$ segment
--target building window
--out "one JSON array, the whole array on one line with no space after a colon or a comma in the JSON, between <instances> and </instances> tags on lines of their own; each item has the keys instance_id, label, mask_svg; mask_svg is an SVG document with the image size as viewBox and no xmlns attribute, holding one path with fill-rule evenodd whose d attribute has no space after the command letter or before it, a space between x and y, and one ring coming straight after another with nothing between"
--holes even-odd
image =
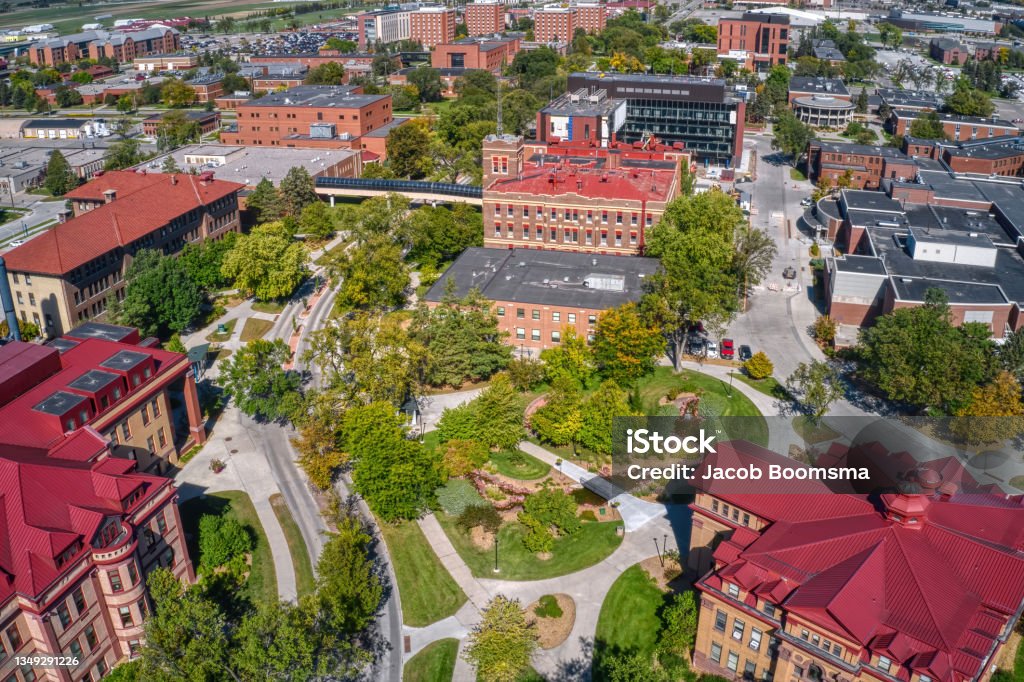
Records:
<instances>
[{"instance_id":1,"label":"building window","mask_svg":"<svg viewBox=\"0 0 1024 682\"><path fill-rule=\"evenodd\" d=\"M70 624L72 619L71 618L70 611L65 603L61 603L57 608L56 613L61 624L62 628L66 629Z\"/></svg>"},{"instance_id":2,"label":"building window","mask_svg":"<svg viewBox=\"0 0 1024 682\"><path fill-rule=\"evenodd\" d=\"M33 668L29 665L23 665L20 669L24 682L34 682L37 678L36 674Z\"/></svg>"},{"instance_id":3,"label":"building window","mask_svg":"<svg viewBox=\"0 0 1024 682\"><path fill-rule=\"evenodd\" d=\"M174 562L174 552L173 548L169 547L162 553L160 560L161 565L165 567L169 567L173 566Z\"/></svg>"},{"instance_id":4,"label":"building window","mask_svg":"<svg viewBox=\"0 0 1024 682\"><path fill-rule=\"evenodd\" d=\"M167 441L164 428L160 427L157 433L157 437L160 448L166 447Z\"/></svg>"},{"instance_id":5,"label":"building window","mask_svg":"<svg viewBox=\"0 0 1024 682\"><path fill-rule=\"evenodd\" d=\"M751 633L751 637L749 642L749 646L752 650L757 651L759 650L762 638L762 631L757 628L752 628Z\"/></svg>"},{"instance_id":6,"label":"building window","mask_svg":"<svg viewBox=\"0 0 1024 682\"><path fill-rule=\"evenodd\" d=\"M149 424L150 420L148 405L143 405L140 413L142 418L143 425L145 426Z\"/></svg>"},{"instance_id":7,"label":"building window","mask_svg":"<svg viewBox=\"0 0 1024 682\"><path fill-rule=\"evenodd\" d=\"M154 440L152 436L146 438L148 450L152 453L156 453L156 449Z\"/></svg>"},{"instance_id":8,"label":"building window","mask_svg":"<svg viewBox=\"0 0 1024 682\"><path fill-rule=\"evenodd\" d=\"M134 624L134 620L132 616L130 606L124 606L119 608L119 612L120 620L122 627L132 627Z\"/></svg>"},{"instance_id":9,"label":"building window","mask_svg":"<svg viewBox=\"0 0 1024 682\"><path fill-rule=\"evenodd\" d=\"M560 331L552 331L551 334L551 341L555 343L560 343Z\"/></svg>"},{"instance_id":10,"label":"building window","mask_svg":"<svg viewBox=\"0 0 1024 682\"><path fill-rule=\"evenodd\" d=\"M765 602L763 606L763 610L765 614L772 618L776 618L776 607L773 603L769 602Z\"/></svg>"},{"instance_id":11,"label":"building window","mask_svg":"<svg viewBox=\"0 0 1024 682\"><path fill-rule=\"evenodd\" d=\"M592 325L596 324L597 318L596 314L592 314L588 316L588 325Z\"/></svg>"},{"instance_id":12,"label":"building window","mask_svg":"<svg viewBox=\"0 0 1024 682\"><path fill-rule=\"evenodd\" d=\"M101 658L96 665L96 670L100 678L101 678L106 674L107 670L107 666L105 660Z\"/></svg>"},{"instance_id":13,"label":"building window","mask_svg":"<svg viewBox=\"0 0 1024 682\"><path fill-rule=\"evenodd\" d=\"M517 308L516 315L517 319L525 319L525 309L523 308Z\"/></svg>"},{"instance_id":14,"label":"building window","mask_svg":"<svg viewBox=\"0 0 1024 682\"><path fill-rule=\"evenodd\" d=\"M568 321L571 325L576 323L576 314L574 313L568 313Z\"/></svg>"},{"instance_id":15,"label":"building window","mask_svg":"<svg viewBox=\"0 0 1024 682\"><path fill-rule=\"evenodd\" d=\"M727 621L727 615L724 611L718 610L716 613L714 629L724 633Z\"/></svg>"},{"instance_id":16,"label":"building window","mask_svg":"<svg viewBox=\"0 0 1024 682\"><path fill-rule=\"evenodd\" d=\"M739 658L737 653L730 651L727 658L727 668L732 671L737 671L738 667Z\"/></svg>"},{"instance_id":17,"label":"building window","mask_svg":"<svg viewBox=\"0 0 1024 682\"><path fill-rule=\"evenodd\" d=\"M163 534L166 533L167 527L163 511L156 518L156 522L159 533Z\"/></svg>"},{"instance_id":18,"label":"building window","mask_svg":"<svg viewBox=\"0 0 1024 682\"><path fill-rule=\"evenodd\" d=\"M129 583L133 586L139 583L139 577L137 569L134 561L130 561L127 566L127 570L129 578Z\"/></svg>"},{"instance_id":19,"label":"building window","mask_svg":"<svg viewBox=\"0 0 1024 682\"><path fill-rule=\"evenodd\" d=\"M516 338L521 340L525 339L525 328L516 328Z\"/></svg>"},{"instance_id":20,"label":"building window","mask_svg":"<svg viewBox=\"0 0 1024 682\"><path fill-rule=\"evenodd\" d=\"M746 660L744 668L744 679L752 680L755 678L756 668L756 664L754 661Z\"/></svg>"},{"instance_id":21,"label":"building window","mask_svg":"<svg viewBox=\"0 0 1024 682\"><path fill-rule=\"evenodd\" d=\"M17 624L13 624L6 631L7 638L12 652L16 652L22 646L22 638L19 630Z\"/></svg>"},{"instance_id":22,"label":"building window","mask_svg":"<svg viewBox=\"0 0 1024 682\"><path fill-rule=\"evenodd\" d=\"M541 318L541 314L539 309L533 309L531 312L532 319L535 320L540 320Z\"/></svg>"},{"instance_id":23,"label":"building window","mask_svg":"<svg viewBox=\"0 0 1024 682\"><path fill-rule=\"evenodd\" d=\"M892 667L892 661L888 658L884 656L879 656L878 664L878 668L884 672L889 673Z\"/></svg>"},{"instance_id":24,"label":"building window","mask_svg":"<svg viewBox=\"0 0 1024 682\"><path fill-rule=\"evenodd\" d=\"M97 644L97 638L94 627L91 624L84 629L84 634L88 648L91 650L95 648Z\"/></svg>"},{"instance_id":25,"label":"building window","mask_svg":"<svg viewBox=\"0 0 1024 682\"><path fill-rule=\"evenodd\" d=\"M76 658L81 658L82 654L82 648L77 639L75 639L70 642L69 647L71 654Z\"/></svg>"},{"instance_id":26,"label":"building window","mask_svg":"<svg viewBox=\"0 0 1024 682\"><path fill-rule=\"evenodd\" d=\"M81 586L72 592L72 600L75 605L77 613L80 615L86 610L87 604Z\"/></svg>"},{"instance_id":27,"label":"building window","mask_svg":"<svg viewBox=\"0 0 1024 682\"><path fill-rule=\"evenodd\" d=\"M154 418L160 417L161 413L158 399L151 400L151 405Z\"/></svg>"},{"instance_id":28,"label":"building window","mask_svg":"<svg viewBox=\"0 0 1024 682\"><path fill-rule=\"evenodd\" d=\"M716 663L720 663L721 659L722 649L721 645L716 643L711 643L711 660Z\"/></svg>"},{"instance_id":29,"label":"building window","mask_svg":"<svg viewBox=\"0 0 1024 682\"><path fill-rule=\"evenodd\" d=\"M504 317L505 313L505 308L501 306L500 306L498 307L497 308L497 313L496 313L498 317Z\"/></svg>"},{"instance_id":30,"label":"building window","mask_svg":"<svg viewBox=\"0 0 1024 682\"><path fill-rule=\"evenodd\" d=\"M737 618L738 619L734 619L732 634L732 638L738 641L742 641L744 633L745 627L745 622Z\"/></svg>"},{"instance_id":31,"label":"building window","mask_svg":"<svg viewBox=\"0 0 1024 682\"><path fill-rule=\"evenodd\" d=\"M121 423L120 427L122 436L122 439L126 442L131 439L132 435L130 425L128 421L126 421Z\"/></svg>"},{"instance_id":32,"label":"building window","mask_svg":"<svg viewBox=\"0 0 1024 682\"><path fill-rule=\"evenodd\" d=\"M540 330L538 329L532 329L531 332L531 340L535 341L539 341L540 339Z\"/></svg>"},{"instance_id":33,"label":"building window","mask_svg":"<svg viewBox=\"0 0 1024 682\"><path fill-rule=\"evenodd\" d=\"M734 598L738 598L740 593L739 587L736 585L731 583L727 583L727 592L730 596Z\"/></svg>"},{"instance_id":34,"label":"building window","mask_svg":"<svg viewBox=\"0 0 1024 682\"><path fill-rule=\"evenodd\" d=\"M552 319L555 323L560 321L560 312L553 312L552 315Z\"/></svg>"},{"instance_id":35,"label":"building window","mask_svg":"<svg viewBox=\"0 0 1024 682\"><path fill-rule=\"evenodd\" d=\"M108 571L108 579L110 583L112 592L118 593L123 591L123 586L119 572L116 570Z\"/></svg>"}]
</instances>

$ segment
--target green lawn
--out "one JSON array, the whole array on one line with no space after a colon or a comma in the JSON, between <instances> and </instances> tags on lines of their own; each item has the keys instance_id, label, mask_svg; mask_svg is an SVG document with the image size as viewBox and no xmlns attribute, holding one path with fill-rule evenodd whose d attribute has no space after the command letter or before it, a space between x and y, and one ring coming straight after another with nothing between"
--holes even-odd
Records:
<instances>
[{"instance_id":1,"label":"green lawn","mask_svg":"<svg viewBox=\"0 0 1024 682\"><path fill-rule=\"evenodd\" d=\"M416 654L404 665L403 678L406 682L449 682L453 675L459 643L457 639L447 638L433 642Z\"/></svg>"},{"instance_id":2,"label":"green lawn","mask_svg":"<svg viewBox=\"0 0 1024 682\"><path fill-rule=\"evenodd\" d=\"M274 300L272 301L254 301L251 308L255 311L271 314L278 314L283 311L287 303L286 301Z\"/></svg>"},{"instance_id":3,"label":"green lawn","mask_svg":"<svg viewBox=\"0 0 1024 682\"><path fill-rule=\"evenodd\" d=\"M233 330L237 323L237 319L232 319L224 323L225 332L216 331L206 336L206 341L211 342L226 342L232 337Z\"/></svg>"},{"instance_id":4,"label":"green lawn","mask_svg":"<svg viewBox=\"0 0 1024 682\"><path fill-rule=\"evenodd\" d=\"M500 474L518 480L534 480L542 478L551 470L549 465L523 452L517 451L504 451L491 454L490 460Z\"/></svg>"},{"instance_id":5,"label":"green lawn","mask_svg":"<svg viewBox=\"0 0 1024 682\"><path fill-rule=\"evenodd\" d=\"M241 596L246 597L254 603L267 603L276 601L278 597L274 561L266 535L255 509L248 495L240 491L226 491L210 494L189 500L181 504L180 509L184 528L188 538L189 551L195 565L199 565L201 558L198 546L198 527L200 518L204 515L224 515L236 518L241 524L250 528L255 541L249 577L241 591Z\"/></svg>"},{"instance_id":6,"label":"green lawn","mask_svg":"<svg viewBox=\"0 0 1024 682\"><path fill-rule=\"evenodd\" d=\"M602 652L606 650L628 651L633 650L647 656L653 655L661 623L658 613L664 601L664 595L647 572L638 565L634 565L621 574L613 584L602 605L596 630L595 658L599 660Z\"/></svg>"},{"instance_id":7,"label":"green lawn","mask_svg":"<svg viewBox=\"0 0 1024 682\"><path fill-rule=\"evenodd\" d=\"M756 380L741 372L733 372L732 375L736 380L741 381L749 386L770 397L782 400L790 400L791 396L785 386L774 377L769 377L760 380Z\"/></svg>"},{"instance_id":8,"label":"green lawn","mask_svg":"<svg viewBox=\"0 0 1024 682\"><path fill-rule=\"evenodd\" d=\"M245 322L239 338L243 343L256 339L261 339L274 326L272 321L259 318L248 318Z\"/></svg>"},{"instance_id":9,"label":"green lawn","mask_svg":"<svg viewBox=\"0 0 1024 682\"><path fill-rule=\"evenodd\" d=\"M796 168L790 168L790 179L797 181L803 181L807 179L806 175L803 172Z\"/></svg>"},{"instance_id":10,"label":"green lawn","mask_svg":"<svg viewBox=\"0 0 1024 682\"><path fill-rule=\"evenodd\" d=\"M287 541L296 578L297 593L299 597L313 593L315 589L315 579L307 546L299 528L281 493L276 493L270 497L270 502Z\"/></svg>"},{"instance_id":11,"label":"green lawn","mask_svg":"<svg viewBox=\"0 0 1024 682\"><path fill-rule=\"evenodd\" d=\"M415 522L404 522L398 525L380 524L381 530L388 549L397 579L404 623L413 627L422 627L454 614L467 599L465 595L441 563L418 526Z\"/></svg>"},{"instance_id":12,"label":"green lawn","mask_svg":"<svg viewBox=\"0 0 1024 682\"><path fill-rule=\"evenodd\" d=\"M597 563L609 556L619 545L623 539L616 533L622 522L584 523L580 532L573 536L562 537L555 540L551 558L543 560L525 549L522 539L525 534L524 527L518 523L504 524L498 534L498 565L501 570L497 577L507 580L537 580L560 576L572 573ZM478 548L466 533L456 526L455 519L443 513L437 513L436 516L461 557L477 577L494 577L494 550Z\"/></svg>"}]
</instances>

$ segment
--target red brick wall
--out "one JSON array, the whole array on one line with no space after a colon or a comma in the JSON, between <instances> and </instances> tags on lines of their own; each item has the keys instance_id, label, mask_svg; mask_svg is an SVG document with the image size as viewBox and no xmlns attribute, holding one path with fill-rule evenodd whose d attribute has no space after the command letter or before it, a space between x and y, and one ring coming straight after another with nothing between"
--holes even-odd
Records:
<instances>
[{"instance_id":1,"label":"red brick wall","mask_svg":"<svg viewBox=\"0 0 1024 682\"><path fill-rule=\"evenodd\" d=\"M576 27L575 12L571 11L563 12L539 12L535 14L534 37L537 42L549 42L556 39L561 42L570 42Z\"/></svg>"},{"instance_id":2,"label":"red brick wall","mask_svg":"<svg viewBox=\"0 0 1024 682\"><path fill-rule=\"evenodd\" d=\"M413 12L410 16L410 40L421 43L425 49L429 49L437 45L452 42L455 37L455 12L453 8L442 12L427 12L423 11Z\"/></svg>"},{"instance_id":3,"label":"red brick wall","mask_svg":"<svg viewBox=\"0 0 1024 682\"><path fill-rule=\"evenodd\" d=\"M311 123L334 123L337 134L347 133L357 137L377 129L391 122L391 97L386 98L359 108L326 108L291 106L274 107L247 105L239 106L237 110L238 133L222 133L222 141L228 144L244 144L262 146L287 146L282 140L292 134L308 135ZM331 140L330 147L344 147L336 140Z\"/></svg>"},{"instance_id":4,"label":"red brick wall","mask_svg":"<svg viewBox=\"0 0 1024 682\"><path fill-rule=\"evenodd\" d=\"M469 36L494 34L502 32L504 28L504 7L499 4L486 4L470 3L465 6L465 21Z\"/></svg>"}]
</instances>

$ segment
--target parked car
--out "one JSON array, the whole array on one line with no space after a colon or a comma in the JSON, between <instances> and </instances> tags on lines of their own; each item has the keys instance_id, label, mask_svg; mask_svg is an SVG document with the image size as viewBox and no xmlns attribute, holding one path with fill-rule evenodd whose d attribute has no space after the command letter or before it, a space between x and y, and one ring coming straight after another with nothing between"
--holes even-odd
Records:
<instances>
[{"instance_id":1,"label":"parked car","mask_svg":"<svg viewBox=\"0 0 1024 682\"><path fill-rule=\"evenodd\" d=\"M744 362L751 359L752 355L751 349L749 345L741 345L739 348L739 361Z\"/></svg>"},{"instance_id":2,"label":"parked car","mask_svg":"<svg viewBox=\"0 0 1024 682\"><path fill-rule=\"evenodd\" d=\"M735 349L733 339L722 339L721 344L721 349L720 354L723 359L733 359L735 355Z\"/></svg>"},{"instance_id":3,"label":"parked car","mask_svg":"<svg viewBox=\"0 0 1024 682\"><path fill-rule=\"evenodd\" d=\"M705 357L714 359L719 357L719 350L717 344L713 341L708 340L705 346Z\"/></svg>"},{"instance_id":4,"label":"parked car","mask_svg":"<svg viewBox=\"0 0 1024 682\"><path fill-rule=\"evenodd\" d=\"M705 341L699 337L691 337L688 341L686 351L688 354L696 356L703 354L705 349Z\"/></svg>"},{"instance_id":5,"label":"parked car","mask_svg":"<svg viewBox=\"0 0 1024 682\"><path fill-rule=\"evenodd\" d=\"M784 279L795 279L797 275L796 271L793 267L789 266L784 269L783 274Z\"/></svg>"},{"instance_id":6,"label":"parked car","mask_svg":"<svg viewBox=\"0 0 1024 682\"><path fill-rule=\"evenodd\" d=\"M811 197L806 197L800 201L800 205L803 207L808 207L812 205L813 201Z\"/></svg>"},{"instance_id":7,"label":"parked car","mask_svg":"<svg viewBox=\"0 0 1024 682\"><path fill-rule=\"evenodd\" d=\"M8 247L13 248L18 247L26 243L22 240L14 240L8 243Z\"/></svg>"}]
</instances>

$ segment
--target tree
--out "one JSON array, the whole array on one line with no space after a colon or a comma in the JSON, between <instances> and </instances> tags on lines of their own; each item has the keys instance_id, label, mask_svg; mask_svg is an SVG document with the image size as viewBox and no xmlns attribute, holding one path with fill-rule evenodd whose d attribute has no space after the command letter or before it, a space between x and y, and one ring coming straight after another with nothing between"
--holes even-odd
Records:
<instances>
[{"instance_id":1,"label":"tree","mask_svg":"<svg viewBox=\"0 0 1024 682\"><path fill-rule=\"evenodd\" d=\"M239 234L233 232L229 232L220 239L187 244L179 256L183 268L189 278L204 292L213 292L226 288L231 284L231 280L222 274L222 265L225 256L234 246Z\"/></svg>"},{"instance_id":2,"label":"tree","mask_svg":"<svg viewBox=\"0 0 1024 682\"><path fill-rule=\"evenodd\" d=\"M255 223L268 222L278 220L284 215L285 207L283 198L278 190L268 178L263 177L257 184L253 191L246 199L246 209L252 217Z\"/></svg>"},{"instance_id":3,"label":"tree","mask_svg":"<svg viewBox=\"0 0 1024 682\"><path fill-rule=\"evenodd\" d=\"M662 628L660 632L658 645L661 650L680 657L686 657L692 649L696 639L699 608L696 601L694 590L688 590L682 593L673 595L671 601L664 609L661 616Z\"/></svg>"},{"instance_id":4,"label":"tree","mask_svg":"<svg viewBox=\"0 0 1024 682\"><path fill-rule=\"evenodd\" d=\"M813 361L809 363L800 363L794 372L787 380L786 384L791 393L795 395L802 406L814 419L818 419L827 413L831 404L843 396L843 389L839 373L829 362Z\"/></svg>"},{"instance_id":5,"label":"tree","mask_svg":"<svg viewBox=\"0 0 1024 682\"><path fill-rule=\"evenodd\" d=\"M216 569L227 565L237 559L241 559L253 549L253 539L248 528L233 517L209 514L201 516L199 524L199 540L200 572L211 573Z\"/></svg>"},{"instance_id":6,"label":"tree","mask_svg":"<svg viewBox=\"0 0 1024 682\"><path fill-rule=\"evenodd\" d=\"M634 416L634 411L630 408L628 393L612 380L610 379L601 383L597 390L583 400L580 410L581 423L578 435L578 441L584 447L600 455L612 455L612 447L614 418Z\"/></svg>"},{"instance_id":7,"label":"tree","mask_svg":"<svg viewBox=\"0 0 1024 682\"><path fill-rule=\"evenodd\" d=\"M860 332L858 353L862 360L862 375L885 393L890 399L909 403L918 407L939 409L951 413L969 404L973 390L978 386L986 383L994 376L996 365L989 329L984 324L966 323L958 327L953 325L947 300L942 291L931 289L926 293L924 305L896 310L877 319L875 325Z\"/></svg>"},{"instance_id":8,"label":"tree","mask_svg":"<svg viewBox=\"0 0 1024 682\"><path fill-rule=\"evenodd\" d=\"M421 101L426 102L432 102L439 101L442 97L442 87L439 70L428 66L420 66L408 72L406 76L407 82L417 88Z\"/></svg>"},{"instance_id":9,"label":"tree","mask_svg":"<svg viewBox=\"0 0 1024 682\"><path fill-rule=\"evenodd\" d=\"M66 159L59 149L54 149L51 154L48 162L43 185L55 198L63 195L78 185L79 179L72 170Z\"/></svg>"},{"instance_id":10,"label":"tree","mask_svg":"<svg viewBox=\"0 0 1024 682\"><path fill-rule=\"evenodd\" d=\"M410 284L409 271L402 258L401 247L382 236L373 238L346 251L333 266L334 271L343 279L335 304L338 310L389 308L399 307L404 301L405 293Z\"/></svg>"},{"instance_id":11,"label":"tree","mask_svg":"<svg viewBox=\"0 0 1024 682\"><path fill-rule=\"evenodd\" d=\"M225 392L245 414L258 419L271 421L282 420L290 416L301 385L301 378L297 373L284 370L283 365L291 358L291 350L285 342L279 339L272 341L255 338L233 354L223 366L219 380Z\"/></svg>"},{"instance_id":12,"label":"tree","mask_svg":"<svg viewBox=\"0 0 1024 682\"><path fill-rule=\"evenodd\" d=\"M126 291L117 317L126 324L139 328L143 334L165 337L171 332L183 332L200 312L204 297L202 291L189 277L182 263L174 257L166 256L155 250L143 249L136 253L125 273Z\"/></svg>"},{"instance_id":13,"label":"tree","mask_svg":"<svg viewBox=\"0 0 1024 682\"><path fill-rule=\"evenodd\" d=\"M759 351L744 363L744 368L749 376L753 379L758 380L766 379L771 376L774 370L773 364L768 357L763 351Z\"/></svg>"},{"instance_id":14,"label":"tree","mask_svg":"<svg viewBox=\"0 0 1024 682\"><path fill-rule=\"evenodd\" d=\"M777 149L792 157L793 164L796 165L806 150L809 143L815 136L812 128L798 119L790 110L783 110L777 117L773 127L772 149Z\"/></svg>"},{"instance_id":15,"label":"tree","mask_svg":"<svg viewBox=\"0 0 1024 682\"><path fill-rule=\"evenodd\" d=\"M585 339L577 334L575 327L567 325L562 331L560 345L542 350L540 356L544 363L545 373L549 381L553 383L559 378L566 377L574 381L581 386L585 384L594 371L594 359L592 350L588 347Z\"/></svg>"},{"instance_id":16,"label":"tree","mask_svg":"<svg viewBox=\"0 0 1024 682\"><path fill-rule=\"evenodd\" d=\"M660 330L647 324L640 316L636 304L629 303L604 311L598 316L593 345L593 356L599 372L603 376L614 380L621 385L628 385L653 371L656 357L665 351L665 339Z\"/></svg>"},{"instance_id":17,"label":"tree","mask_svg":"<svg viewBox=\"0 0 1024 682\"><path fill-rule=\"evenodd\" d=\"M972 86L970 81L966 76L962 75L955 80L953 93L946 98L945 107L949 112L960 115L975 116L990 116L995 110L995 106L987 94Z\"/></svg>"},{"instance_id":18,"label":"tree","mask_svg":"<svg viewBox=\"0 0 1024 682\"><path fill-rule=\"evenodd\" d=\"M488 460L489 456L488 447L476 441L455 439L447 442L442 446L442 453L445 472L450 477L463 477L483 466Z\"/></svg>"},{"instance_id":19,"label":"tree","mask_svg":"<svg viewBox=\"0 0 1024 682\"><path fill-rule=\"evenodd\" d=\"M181 170L172 154L167 154L165 157L161 165L161 172L169 174L180 173Z\"/></svg>"},{"instance_id":20,"label":"tree","mask_svg":"<svg viewBox=\"0 0 1024 682\"><path fill-rule=\"evenodd\" d=\"M415 518L433 502L434 490L442 483L442 465L439 453L427 449L417 442L405 438L403 419L395 414L392 403L376 402L368 405L352 407L344 417L344 440L353 463L353 481L356 490L375 513L387 522Z\"/></svg>"},{"instance_id":21,"label":"tree","mask_svg":"<svg viewBox=\"0 0 1024 682\"><path fill-rule=\"evenodd\" d=\"M765 229L756 229L747 225L738 230L735 240L735 250L733 266L736 273L744 310L746 305L746 299L750 291L761 283L770 271L778 250L775 239Z\"/></svg>"},{"instance_id":22,"label":"tree","mask_svg":"<svg viewBox=\"0 0 1024 682\"><path fill-rule=\"evenodd\" d=\"M383 587L379 571L370 556L373 539L363 528L357 516L347 515L336 519L337 530L329 538L325 544L317 564L317 586L316 597L326 621L327 628L333 632L354 635L365 630L373 623L383 596Z\"/></svg>"},{"instance_id":23,"label":"tree","mask_svg":"<svg viewBox=\"0 0 1024 682\"><path fill-rule=\"evenodd\" d=\"M324 47L330 50L334 50L341 54L348 54L356 52L358 48L357 43L351 40L342 39L336 36L331 36L326 42Z\"/></svg>"},{"instance_id":24,"label":"tree","mask_svg":"<svg viewBox=\"0 0 1024 682\"><path fill-rule=\"evenodd\" d=\"M561 377L556 380L552 389L547 395L545 404L536 410L529 418L531 427L540 438L557 446L572 445L574 453L582 426L582 395L579 385L567 377Z\"/></svg>"},{"instance_id":25,"label":"tree","mask_svg":"<svg viewBox=\"0 0 1024 682\"><path fill-rule=\"evenodd\" d=\"M139 141L132 138L128 138L118 141L108 147L108 152L104 164L104 170L120 170L137 164L142 160Z\"/></svg>"},{"instance_id":26,"label":"tree","mask_svg":"<svg viewBox=\"0 0 1024 682\"><path fill-rule=\"evenodd\" d=\"M179 147L188 143L198 141L201 135L199 123L188 117L184 111L171 111L164 114L156 128L156 135L158 143L158 148L162 151Z\"/></svg>"},{"instance_id":27,"label":"tree","mask_svg":"<svg viewBox=\"0 0 1024 682\"><path fill-rule=\"evenodd\" d=\"M877 26L882 44L890 46L894 49L898 49L902 43L903 37L902 31L899 27L887 22L881 22Z\"/></svg>"},{"instance_id":28,"label":"tree","mask_svg":"<svg viewBox=\"0 0 1024 682\"><path fill-rule=\"evenodd\" d=\"M315 188L315 183L307 170L301 166L296 166L289 169L285 176L280 182L279 189L285 212L289 216L298 217L306 206L319 201Z\"/></svg>"},{"instance_id":29,"label":"tree","mask_svg":"<svg viewBox=\"0 0 1024 682\"><path fill-rule=\"evenodd\" d=\"M308 603L297 606L283 602L273 603L261 603L243 619L235 633L231 656L238 678L247 680L292 678L297 679L312 679L316 671L318 655L318 644L324 640L322 633L311 627L312 613Z\"/></svg>"},{"instance_id":30,"label":"tree","mask_svg":"<svg viewBox=\"0 0 1024 682\"><path fill-rule=\"evenodd\" d=\"M1021 399L1021 383L1009 372L1004 370L997 373L991 382L972 391L969 404L957 410L951 424L951 429L964 441L973 445L989 443L1000 443L1015 437L1024 431L1024 404Z\"/></svg>"},{"instance_id":31,"label":"tree","mask_svg":"<svg viewBox=\"0 0 1024 682\"><path fill-rule=\"evenodd\" d=\"M432 170L432 165L430 153L431 147L431 137L427 121L423 119L418 119L408 123L394 128L389 132L385 143L390 167L396 176L417 179L422 178Z\"/></svg>"},{"instance_id":32,"label":"tree","mask_svg":"<svg viewBox=\"0 0 1024 682\"><path fill-rule=\"evenodd\" d=\"M475 399L458 407L445 409L438 423L439 440L442 444L456 439L477 441L492 449L511 449L526 435L523 424L524 403L520 395L516 393L506 374L497 374L488 387Z\"/></svg>"},{"instance_id":33,"label":"tree","mask_svg":"<svg viewBox=\"0 0 1024 682\"><path fill-rule=\"evenodd\" d=\"M519 601L498 595L485 607L480 621L469 635L469 641L464 654L465 658L476 667L478 676L490 682L515 682L529 665L530 659L538 644L538 637L533 627L527 622Z\"/></svg>"},{"instance_id":34,"label":"tree","mask_svg":"<svg viewBox=\"0 0 1024 682\"><path fill-rule=\"evenodd\" d=\"M1003 344L997 347L997 356L998 362L1001 367L1015 376L1019 381L1024 378L1024 331L1012 332L1004 339ZM0 328L0 336L2 336L2 328Z\"/></svg>"},{"instance_id":35,"label":"tree","mask_svg":"<svg viewBox=\"0 0 1024 682\"><path fill-rule=\"evenodd\" d=\"M855 107L856 113L863 114L868 113L869 105L869 99L865 88L862 88L856 100Z\"/></svg>"},{"instance_id":36,"label":"tree","mask_svg":"<svg viewBox=\"0 0 1024 682\"><path fill-rule=\"evenodd\" d=\"M919 116L912 121L909 127L909 133L912 137L933 140L948 140L949 138L945 131L940 117L937 112L929 111L923 115Z\"/></svg>"},{"instance_id":37,"label":"tree","mask_svg":"<svg viewBox=\"0 0 1024 682\"><path fill-rule=\"evenodd\" d=\"M40 336L40 330L38 326L32 322L18 319L17 324L22 341L31 341ZM0 320L0 338L5 338L9 333L9 326L7 320Z\"/></svg>"},{"instance_id":38,"label":"tree","mask_svg":"<svg viewBox=\"0 0 1024 682\"><path fill-rule=\"evenodd\" d=\"M812 336L821 344L831 344L835 339L838 329L838 325L835 320L827 315L817 317L812 327Z\"/></svg>"},{"instance_id":39,"label":"tree","mask_svg":"<svg viewBox=\"0 0 1024 682\"><path fill-rule=\"evenodd\" d=\"M344 79L345 71L344 66L338 62L327 62L308 70L303 84L312 85L338 85L342 83Z\"/></svg>"},{"instance_id":40,"label":"tree","mask_svg":"<svg viewBox=\"0 0 1024 682\"><path fill-rule=\"evenodd\" d=\"M83 97L79 91L65 85L60 85L54 90L55 102L60 107L71 107L83 104Z\"/></svg>"},{"instance_id":41,"label":"tree","mask_svg":"<svg viewBox=\"0 0 1024 682\"><path fill-rule=\"evenodd\" d=\"M471 209L467 204L457 203L450 208L425 206L419 208L412 212L407 221L411 242L408 258L425 266L438 268L444 263L451 261L466 249L472 246L482 246L483 226L481 212Z\"/></svg>"},{"instance_id":42,"label":"tree","mask_svg":"<svg viewBox=\"0 0 1024 682\"><path fill-rule=\"evenodd\" d=\"M174 78L165 79L161 84L161 96L165 104L170 107L186 107L192 105L196 100L196 90L180 79Z\"/></svg>"},{"instance_id":43,"label":"tree","mask_svg":"<svg viewBox=\"0 0 1024 682\"><path fill-rule=\"evenodd\" d=\"M302 408L292 417L298 432L292 443L298 455L297 462L315 487L322 491L332 490L337 471L348 461L347 453L343 451L340 417L348 403L339 396L336 390L329 389L321 391L312 391L306 395Z\"/></svg>"},{"instance_id":44,"label":"tree","mask_svg":"<svg viewBox=\"0 0 1024 682\"><path fill-rule=\"evenodd\" d=\"M224 255L221 271L224 276L233 280L238 289L262 301L288 297L307 275L306 264L307 255L302 244L289 240L282 223L276 222L257 226L247 235L240 236L232 249Z\"/></svg>"},{"instance_id":45,"label":"tree","mask_svg":"<svg viewBox=\"0 0 1024 682\"><path fill-rule=\"evenodd\" d=\"M462 299L457 299L451 291L447 292L439 305L430 310L425 305L418 307L412 323L413 335L427 350L426 383L435 386L460 386L469 381L477 381L488 378L506 366L511 358L512 349L503 342L506 334L498 331L498 320L487 301L474 289Z\"/></svg>"},{"instance_id":46,"label":"tree","mask_svg":"<svg viewBox=\"0 0 1024 682\"><path fill-rule=\"evenodd\" d=\"M335 215L331 208L319 199L303 207L299 219L299 228L302 234L323 239L327 239L333 236L336 229Z\"/></svg>"},{"instance_id":47,"label":"tree","mask_svg":"<svg viewBox=\"0 0 1024 682\"><path fill-rule=\"evenodd\" d=\"M537 359L528 357L526 358L515 358L510 361L507 368L508 375L515 389L521 391L526 391L530 390L544 381L545 375L544 365Z\"/></svg>"}]
</instances>

